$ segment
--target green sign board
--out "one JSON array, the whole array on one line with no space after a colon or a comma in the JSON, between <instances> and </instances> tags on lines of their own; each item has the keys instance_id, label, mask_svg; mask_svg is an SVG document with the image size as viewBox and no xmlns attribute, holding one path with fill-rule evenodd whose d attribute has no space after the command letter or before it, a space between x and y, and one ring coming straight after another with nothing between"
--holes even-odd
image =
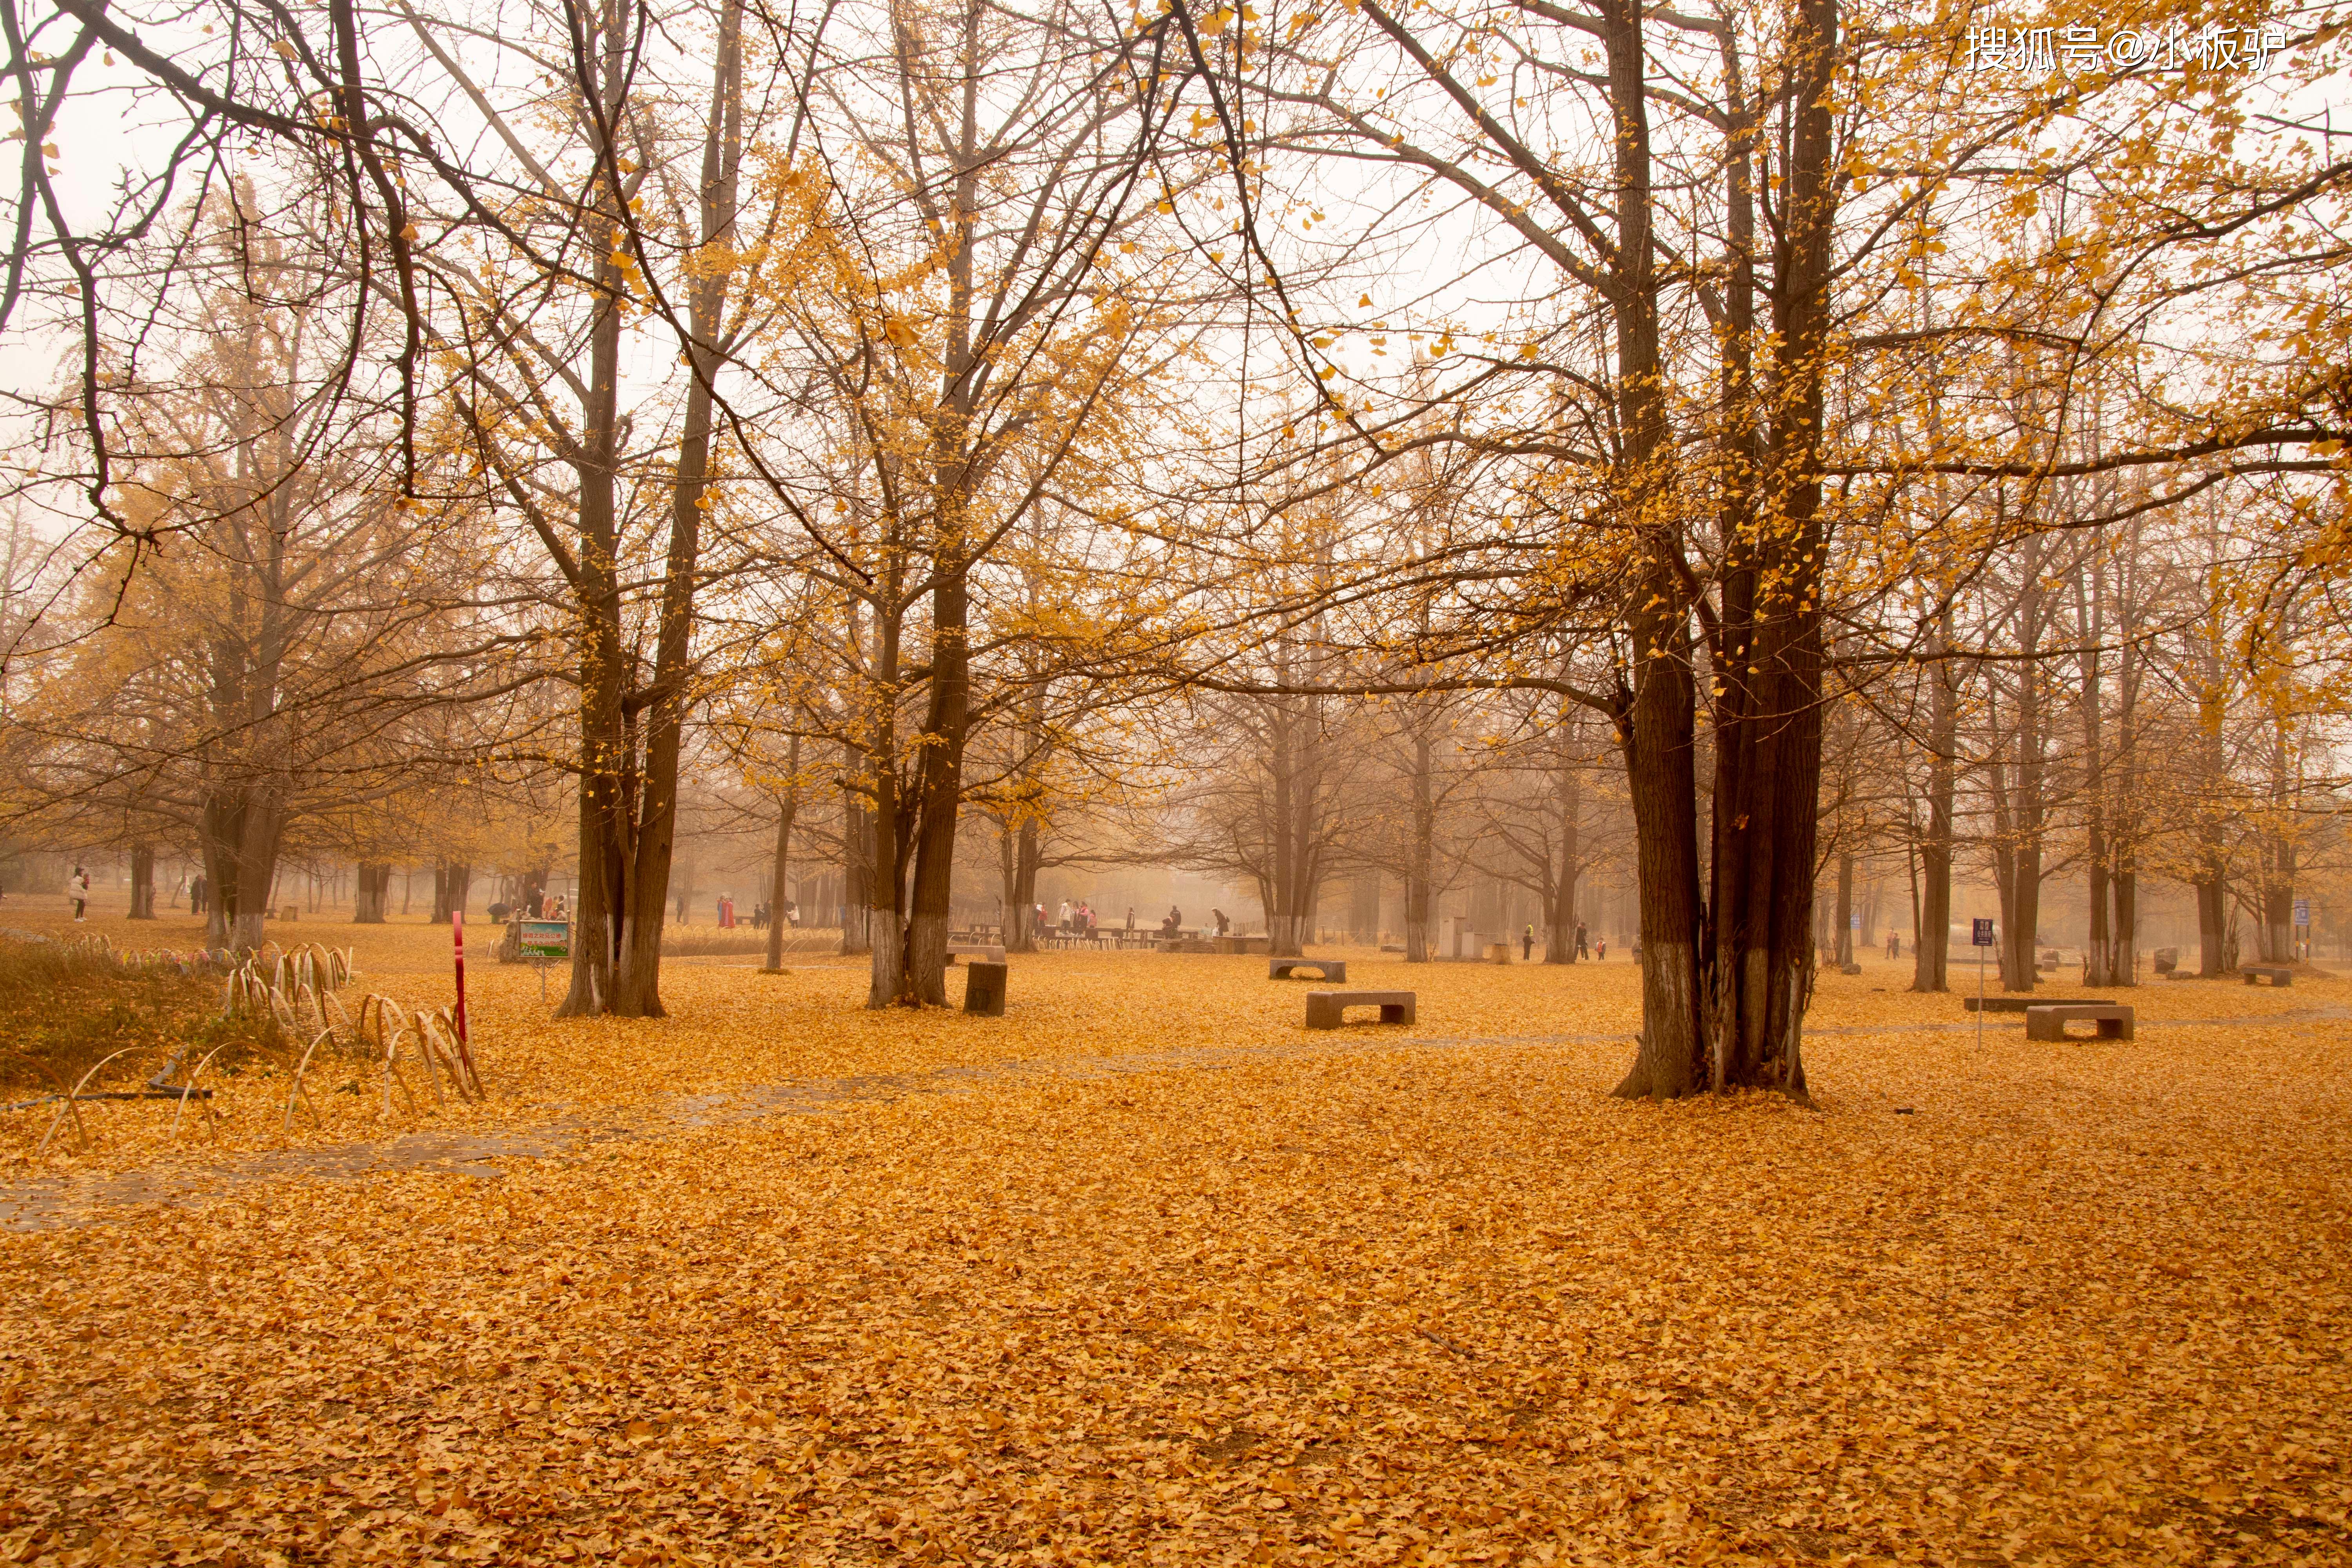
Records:
<instances>
[{"instance_id":1,"label":"green sign board","mask_svg":"<svg viewBox=\"0 0 2352 1568\"><path fill-rule=\"evenodd\" d=\"M518 954L522 958L562 959L569 956L571 922L560 920L538 920L526 918L520 921Z\"/></svg>"}]
</instances>

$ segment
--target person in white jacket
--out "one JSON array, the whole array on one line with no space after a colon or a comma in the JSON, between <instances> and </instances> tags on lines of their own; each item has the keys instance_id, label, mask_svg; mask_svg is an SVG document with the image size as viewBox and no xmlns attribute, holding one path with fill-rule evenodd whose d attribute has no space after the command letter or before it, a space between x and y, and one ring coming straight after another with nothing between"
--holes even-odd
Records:
<instances>
[{"instance_id":1,"label":"person in white jacket","mask_svg":"<svg viewBox=\"0 0 2352 1568\"><path fill-rule=\"evenodd\" d=\"M72 904L73 919L77 921L84 921L89 892L89 880L84 868L77 865L66 881L66 896Z\"/></svg>"}]
</instances>

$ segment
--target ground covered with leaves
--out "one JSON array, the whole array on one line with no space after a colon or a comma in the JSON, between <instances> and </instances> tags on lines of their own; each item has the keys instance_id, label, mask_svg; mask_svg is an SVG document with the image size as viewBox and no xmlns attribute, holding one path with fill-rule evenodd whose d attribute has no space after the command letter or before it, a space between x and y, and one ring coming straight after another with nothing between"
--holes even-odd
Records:
<instances>
[{"instance_id":1,"label":"ground covered with leaves","mask_svg":"<svg viewBox=\"0 0 2352 1568\"><path fill-rule=\"evenodd\" d=\"M478 1177L428 1172L248 1186L207 1205L103 1210L88 1225L0 1240L0 1562L706 1563L2336 1563L2352 1552L2352 1393L2344 1360L2348 982L2305 976L2287 993L2200 983L2143 989L2137 1041L2029 1046L2013 1022L1976 1041L1955 998L1904 996L1894 967L1830 978L1808 1050L1819 1110L1761 1096L1664 1107L1612 1101L1635 1002L1631 967L1371 966L1351 980L1421 989L1417 1026L1310 1036L1260 961L1132 954L1015 959L1007 1017L860 1013L856 970L679 966L660 1024L546 1024L529 971L493 971L477 1017L492 1104L450 1116L604 1115L616 1134ZM828 1110L699 1126L654 1109L725 1086L856 1079ZM445 1001L433 933L394 926L366 938L360 981ZM133 1158L152 1108L110 1107L93 1161Z\"/></svg>"}]
</instances>

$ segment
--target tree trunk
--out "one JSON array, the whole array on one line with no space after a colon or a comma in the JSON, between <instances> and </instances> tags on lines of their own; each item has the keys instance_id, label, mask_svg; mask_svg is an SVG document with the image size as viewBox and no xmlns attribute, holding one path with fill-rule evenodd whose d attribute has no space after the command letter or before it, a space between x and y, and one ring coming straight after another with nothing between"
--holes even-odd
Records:
<instances>
[{"instance_id":1,"label":"tree trunk","mask_svg":"<svg viewBox=\"0 0 2352 1568\"><path fill-rule=\"evenodd\" d=\"M443 861L436 863L435 874L434 906L431 918L435 923L446 923L454 912L464 910L469 899L472 872L470 865L460 862Z\"/></svg>"},{"instance_id":2,"label":"tree trunk","mask_svg":"<svg viewBox=\"0 0 2352 1568\"><path fill-rule=\"evenodd\" d=\"M1801 1024L1810 999L1825 656L1819 608L1825 541L1820 467L1833 203L1832 102L1838 19L1834 0L1803 0L1790 30L1795 93L1783 162L1783 239L1771 289L1774 375L1768 437L1759 447L1745 357L1726 355L1727 572L1712 647L1716 763L1708 900L1700 903L1695 768L1696 704L1689 607L1671 496L1643 498L1654 538L1627 629L1636 655L1633 689L1618 702L1636 822L1644 975L1643 1036L1633 1070L1616 1092L1671 1097L1706 1088L1772 1088L1805 1099ZM1663 415L1641 390L1660 381L1647 220L1620 232L1620 381L1626 385L1625 450L1653 486L1671 463ZM1601 9L1618 146L1620 203L1649 189L1637 9ZM1732 119L1735 232L1742 235L1748 121L1743 110ZM1735 253L1730 299L1736 309L1748 276L1748 258ZM1764 485L1759 506L1745 487Z\"/></svg>"},{"instance_id":3,"label":"tree trunk","mask_svg":"<svg viewBox=\"0 0 2352 1568\"><path fill-rule=\"evenodd\" d=\"M912 1005L946 1005L944 973L951 910L953 859L961 794L961 766L969 733L970 677L967 638L969 598L962 575L961 529L950 556L957 563L933 593L932 665L929 702L924 728L910 919L897 998Z\"/></svg>"},{"instance_id":4,"label":"tree trunk","mask_svg":"<svg viewBox=\"0 0 2352 1568\"><path fill-rule=\"evenodd\" d=\"M1406 963L1429 963L1434 852L1433 846L1435 807L1432 782L1432 749L1426 731L1417 723L1414 730L1414 754L1411 833L1403 882Z\"/></svg>"},{"instance_id":5,"label":"tree trunk","mask_svg":"<svg viewBox=\"0 0 2352 1568\"><path fill-rule=\"evenodd\" d=\"M1627 626L1631 643L1630 682L1621 675L1612 718L1626 763L1635 820L1643 976L1643 1025L1634 1064L1614 1092L1621 1097L1674 1098L1693 1092L1705 1083L1697 942L1700 917L1695 767L1696 700L1685 590L1676 564L1682 547L1671 493L1652 212L1652 174L1642 8L1632 0L1602 0L1596 5L1606 61L1613 134L1617 235L1612 304L1622 447L1612 477L1612 506L1632 522L1643 553Z\"/></svg>"},{"instance_id":6,"label":"tree trunk","mask_svg":"<svg viewBox=\"0 0 2352 1568\"><path fill-rule=\"evenodd\" d=\"M1838 873L1832 941L1836 964L1843 970L1854 965L1856 959L1853 938L1853 881L1854 860L1852 853L1841 851L1838 857Z\"/></svg>"},{"instance_id":7,"label":"tree trunk","mask_svg":"<svg viewBox=\"0 0 2352 1568\"><path fill-rule=\"evenodd\" d=\"M2038 539L2030 533L2021 544L2020 595L2015 612L2019 651L2027 657L2018 663L2014 759L2005 780L1999 763L1988 769L1994 793L1997 871L2001 891L2003 927L1999 943L2003 989L2018 993L2033 991L2037 984L2039 895L2045 810L2042 790L2045 739L2041 730L2042 707L2038 667L2032 657L2039 653L2042 621L2042 560Z\"/></svg>"},{"instance_id":8,"label":"tree trunk","mask_svg":"<svg viewBox=\"0 0 2352 1568\"><path fill-rule=\"evenodd\" d=\"M625 645L618 508L619 375L626 279L618 258L607 253L594 268L595 303L588 331L587 378L582 395L580 431L568 459L578 482L573 511L577 554L571 583L579 652L578 897L575 901L571 983L557 1016L592 1016L614 1010L623 954L630 950L635 905L630 876L635 855L637 743L627 688L636 656ZM608 129L627 91L620 0L604 0L581 59L578 92L594 96L606 110ZM609 173L624 153L610 144L600 160L601 192L591 192L617 213L628 197Z\"/></svg>"},{"instance_id":9,"label":"tree trunk","mask_svg":"<svg viewBox=\"0 0 2352 1568\"><path fill-rule=\"evenodd\" d=\"M266 941L264 923L285 819L274 808L251 799L215 797L206 800L200 831L209 888L207 945L244 951L258 950Z\"/></svg>"},{"instance_id":10,"label":"tree trunk","mask_svg":"<svg viewBox=\"0 0 2352 1568\"><path fill-rule=\"evenodd\" d=\"M866 912L874 878L874 835L871 814L863 796L853 788L843 789L842 877L843 884L839 912L842 933L839 952L846 956L870 952L870 924Z\"/></svg>"},{"instance_id":11,"label":"tree trunk","mask_svg":"<svg viewBox=\"0 0 2352 1568\"><path fill-rule=\"evenodd\" d=\"M778 803L779 816L771 873L766 960L766 968L771 972L782 971L785 925L784 911L789 900L790 847L799 793L796 782L781 795ZM789 769L796 781L799 764L799 737L793 738Z\"/></svg>"},{"instance_id":12,"label":"tree trunk","mask_svg":"<svg viewBox=\"0 0 2352 1568\"><path fill-rule=\"evenodd\" d=\"M1948 992L1958 727L1957 679L1948 655L1952 653L1948 610L1941 618L1935 646L1939 658L1931 665L1928 805L1927 834L1919 847L1922 883L1919 913L1914 931L1914 993Z\"/></svg>"},{"instance_id":13,"label":"tree trunk","mask_svg":"<svg viewBox=\"0 0 2352 1568\"><path fill-rule=\"evenodd\" d=\"M729 0L720 12L700 180L700 247L688 293L689 359L696 373L688 384L671 496L670 535L660 603L651 704L644 716L645 741L632 854L623 890L623 939L618 944L611 1011L624 1017L664 1017L658 985L661 945L677 825L678 768L688 693L702 513L708 502L714 405L712 382L724 365L720 343L729 271L709 259L722 257L733 233L741 141L741 0Z\"/></svg>"},{"instance_id":14,"label":"tree trunk","mask_svg":"<svg viewBox=\"0 0 2352 1568\"><path fill-rule=\"evenodd\" d=\"M154 874L155 854L152 845L143 842L133 846L131 858L131 896L128 919L152 921L157 918L154 906Z\"/></svg>"},{"instance_id":15,"label":"tree trunk","mask_svg":"<svg viewBox=\"0 0 2352 1568\"><path fill-rule=\"evenodd\" d=\"M1007 948L1027 952L1035 950L1034 924L1031 918L1042 856L1039 826L1034 819L1024 819L1014 840L1013 892L1006 916L1006 929L1003 932Z\"/></svg>"},{"instance_id":16,"label":"tree trunk","mask_svg":"<svg viewBox=\"0 0 2352 1568\"><path fill-rule=\"evenodd\" d=\"M359 864L355 894L354 923L384 923L393 867L386 862L362 862Z\"/></svg>"},{"instance_id":17,"label":"tree trunk","mask_svg":"<svg viewBox=\"0 0 2352 1568\"><path fill-rule=\"evenodd\" d=\"M1574 933L1577 923L1577 891L1580 868L1580 779L1574 767L1563 766L1559 774L1559 858L1549 879L1551 898L1548 900L1546 964L1570 964L1576 961Z\"/></svg>"}]
</instances>

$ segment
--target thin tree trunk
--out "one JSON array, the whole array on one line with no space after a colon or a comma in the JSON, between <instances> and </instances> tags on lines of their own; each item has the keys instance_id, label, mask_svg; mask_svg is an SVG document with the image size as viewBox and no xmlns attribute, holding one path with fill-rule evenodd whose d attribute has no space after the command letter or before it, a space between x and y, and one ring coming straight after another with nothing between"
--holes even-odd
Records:
<instances>
[{"instance_id":1,"label":"thin tree trunk","mask_svg":"<svg viewBox=\"0 0 2352 1568\"><path fill-rule=\"evenodd\" d=\"M839 911L842 934L839 951L846 956L869 952L869 922L865 913L873 879L874 836L871 815L862 795L853 788L843 788L842 886Z\"/></svg>"},{"instance_id":2,"label":"thin tree trunk","mask_svg":"<svg viewBox=\"0 0 2352 1568\"><path fill-rule=\"evenodd\" d=\"M798 779L800 739L796 734L791 743L788 771L794 780L778 797L778 820L770 882L769 916L765 968L772 973L782 970L784 911L790 900L789 866L791 840L799 796Z\"/></svg>"},{"instance_id":3,"label":"thin tree trunk","mask_svg":"<svg viewBox=\"0 0 2352 1568\"><path fill-rule=\"evenodd\" d=\"M1559 858L1549 878L1551 894L1547 910L1548 932L1545 962L1549 964L1570 964L1576 961L1574 933L1577 922L1577 893L1580 865L1580 778L1573 766L1562 765L1559 776Z\"/></svg>"},{"instance_id":4,"label":"thin tree trunk","mask_svg":"<svg viewBox=\"0 0 2352 1568\"><path fill-rule=\"evenodd\" d=\"M1833 937L1835 962L1842 971L1856 967L1856 958L1853 936L1853 890L1854 858L1850 852L1840 851L1838 858L1838 869Z\"/></svg>"},{"instance_id":5,"label":"thin tree trunk","mask_svg":"<svg viewBox=\"0 0 2352 1568\"><path fill-rule=\"evenodd\" d=\"M1937 658L1931 666L1928 804L1927 833L1919 847L1922 882L1920 911L1915 931L1913 992L1937 993L1948 991L1958 738L1957 680L1952 662L1949 611L1940 618L1936 641Z\"/></svg>"},{"instance_id":6,"label":"thin tree trunk","mask_svg":"<svg viewBox=\"0 0 2352 1568\"><path fill-rule=\"evenodd\" d=\"M1434 851L1433 845L1435 809L1432 776L1432 747L1420 714L1415 714L1412 818L1403 886L1406 963L1429 963Z\"/></svg>"}]
</instances>

